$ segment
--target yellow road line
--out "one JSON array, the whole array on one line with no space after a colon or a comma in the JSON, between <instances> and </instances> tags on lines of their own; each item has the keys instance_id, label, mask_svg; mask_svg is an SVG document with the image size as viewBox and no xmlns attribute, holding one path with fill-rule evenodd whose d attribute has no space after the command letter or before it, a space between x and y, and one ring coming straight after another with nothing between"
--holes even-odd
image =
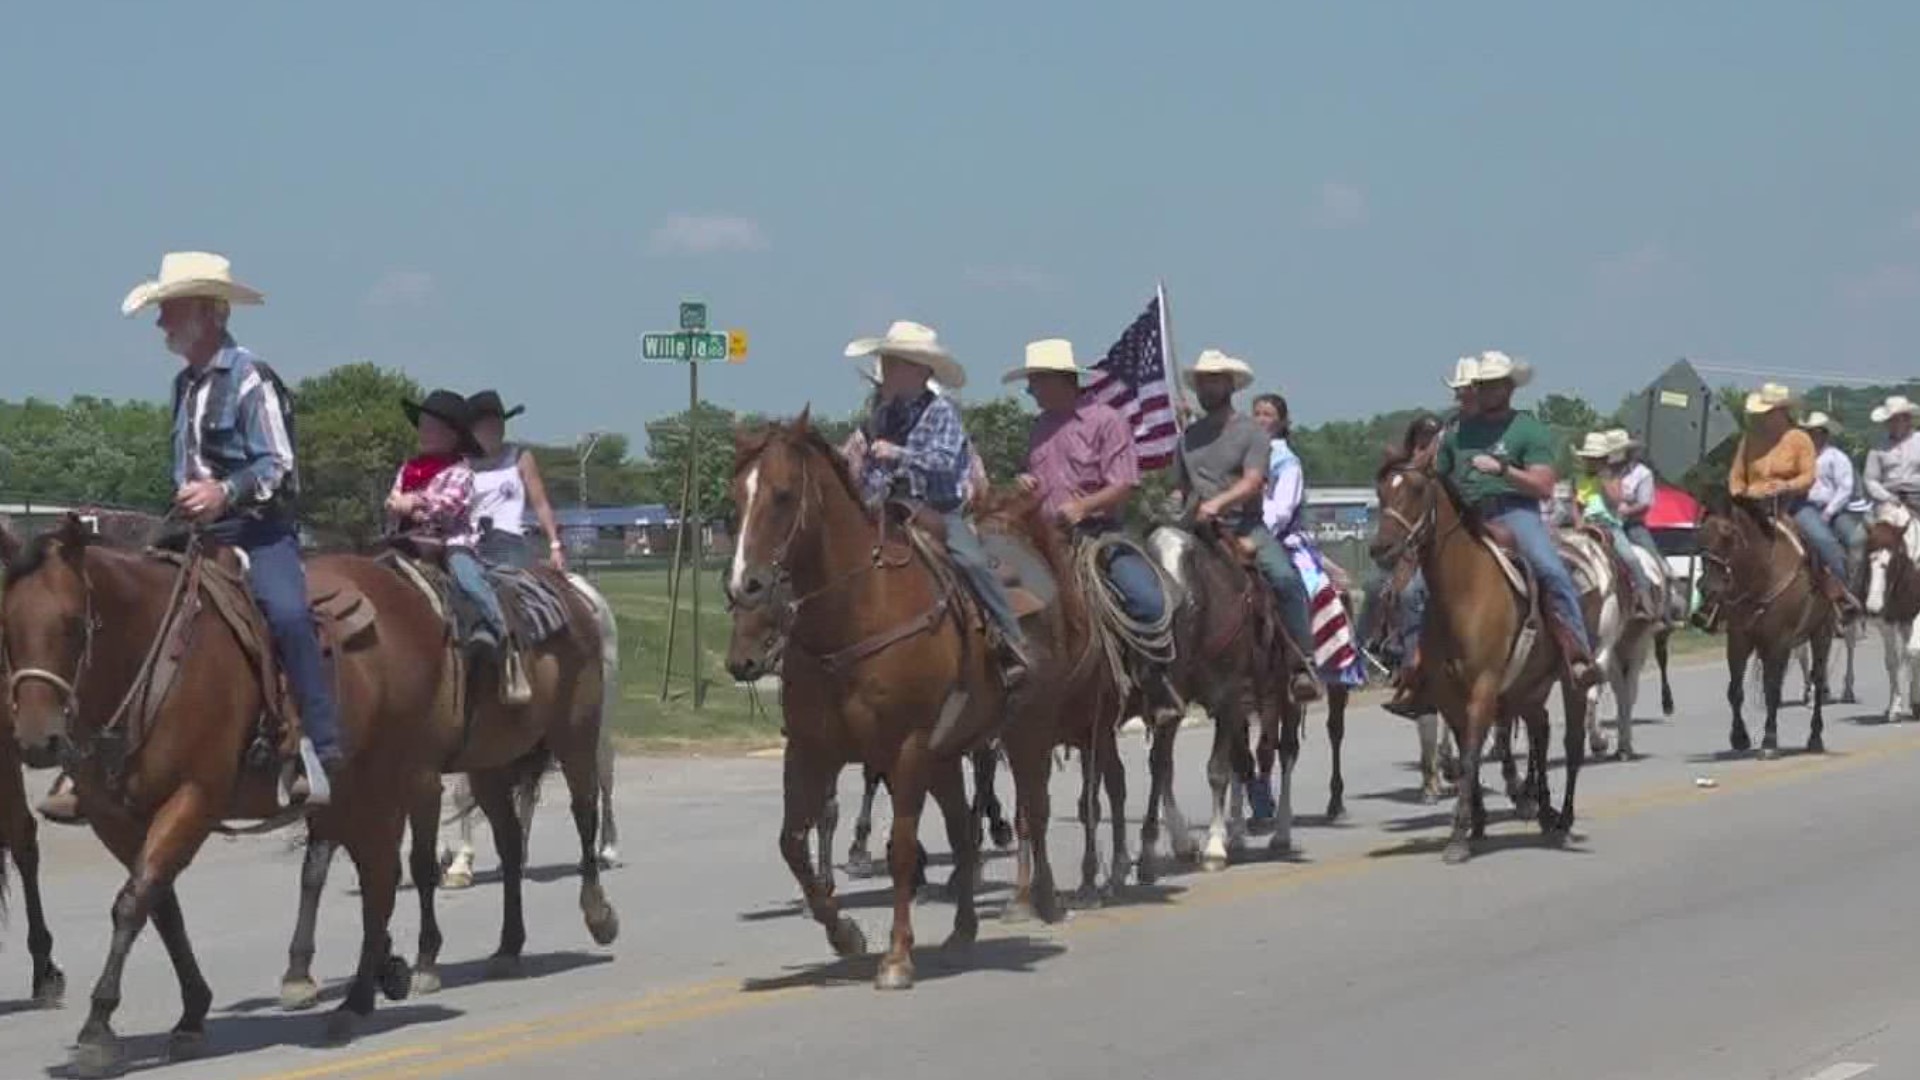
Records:
<instances>
[{"instance_id":1,"label":"yellow road line","mask_svg":"<svg viewBox=\"0 0 1920 1080\"><path fill-rule=\"evenodd\" d=\"M770 990L749 990L733 979L719 979L634 999L491 1028L293 1070L266 1074L257 1080L317 1080L352 1076L362 1080L419 1080L541 1053L727 1014L789 998L819 986L793 986ZM1392 862L1379 857L1403 846L1394 843L1319 863L1235 867L1235 873L1203 884L1197 881L1162 904L1076 912L1069 922L1050 929L1053 934L1070 934L1131 925L1166 912L1231 903L1272 891L1357 875ZM1851 770L1920 749L1920 733L1842 754L1805 755L1764 763L1739 762L1741 770L1720 774L1717 788L1702 789L1689 782L1601 801L1582 811L1582 819L1620 819L1658 808L1717 798L1729 793L1770 787L1802 778ZM436 1057L466 1047L480 1048L448 1057Z\"/></svg>"}]
</instances>

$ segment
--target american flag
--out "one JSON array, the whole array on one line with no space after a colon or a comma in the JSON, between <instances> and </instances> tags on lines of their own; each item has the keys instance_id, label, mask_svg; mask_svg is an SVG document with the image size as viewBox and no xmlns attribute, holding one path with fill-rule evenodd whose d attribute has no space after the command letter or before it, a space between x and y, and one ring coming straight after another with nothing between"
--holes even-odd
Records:
<instances>
[{"instance_id":1,"label":"american flag","mask_svg":"<svg viewBox=\"0 0 1920 1080\"><path fill-rule=\"evenodd\" d=\"M1082 392L1084 397L1113 407L1123 415L1133 429L1139 468L1143 471L1162 469L1171 464L1179 435L1169 394L1162 297L1157 294L1143 313L1127 329L1102 360L1090 368L1100 375Z\"/></svg>"}]
</instances>

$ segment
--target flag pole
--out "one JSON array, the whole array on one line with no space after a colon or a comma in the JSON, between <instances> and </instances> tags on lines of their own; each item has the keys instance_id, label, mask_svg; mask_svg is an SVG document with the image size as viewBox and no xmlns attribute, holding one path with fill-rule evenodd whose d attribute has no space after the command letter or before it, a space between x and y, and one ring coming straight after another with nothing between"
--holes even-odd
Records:
<instances>
[{"instance_id":1,"label":"flag pole","mask_svg":"<svg viewBox=\"0 0 1920 1080\"><path fill-rule=\"evenodd\" d=\"M1156 281L1156 292L1161 336L1168 363L1168 378L1173 384L1178 397L1174 412L1176 428L1183 433L1189 408L1185 382L1179 364L1178 357L1171 331L1171 320L1164 280Z\"/></svg>"}]
</instances>

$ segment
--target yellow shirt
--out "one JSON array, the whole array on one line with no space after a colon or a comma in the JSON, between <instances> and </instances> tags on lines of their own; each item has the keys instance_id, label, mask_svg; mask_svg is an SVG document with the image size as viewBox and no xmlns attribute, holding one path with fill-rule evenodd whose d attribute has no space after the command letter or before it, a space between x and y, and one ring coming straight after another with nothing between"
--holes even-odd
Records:
<instances>
[{"instance_id":1,"label":"yellow shirt","mask_svg":"<svg viewBox=\"0 0 1920 1080\"><path fill-rule=\"evenodd\" d=\"M1743 436L1736 450L1728 481L1729 493L1737 497L1750 495L1758 497L1779 494L1805 496L1815 482L1817 453L1810 437L1802 430L1790 429L1771 446L1761 447L1750 434Z\"/></svg>"}]
</instances>

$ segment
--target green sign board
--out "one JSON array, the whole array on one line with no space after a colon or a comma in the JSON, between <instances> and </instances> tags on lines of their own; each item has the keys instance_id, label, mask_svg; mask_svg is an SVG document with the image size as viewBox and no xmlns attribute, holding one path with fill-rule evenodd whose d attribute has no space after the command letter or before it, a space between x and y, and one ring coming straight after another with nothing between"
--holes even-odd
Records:
<instances>
[{"instance_id":1,"label":"green sign board","mask_svg":"<svg viewBox=\"0 0 1920 1080\"><path fill-rule=\"evenodd\" d=\"M682 331L704 331L707 327L707 305L703 302L682 302L679 306L679 325Z\"/></svg>"},{"instance_id":2,"label":"green sign board","mask_svg":"<svg viewBox=\"0 0 1920 1080\"><path fill-rule=\"evenodd\" d=\"M728 335L724 333L692 332L647 333L642 336L642 359L646 361L667 362L694 361L722 361L728 358L729 344Z\"/></svg>"}]
</instances>

